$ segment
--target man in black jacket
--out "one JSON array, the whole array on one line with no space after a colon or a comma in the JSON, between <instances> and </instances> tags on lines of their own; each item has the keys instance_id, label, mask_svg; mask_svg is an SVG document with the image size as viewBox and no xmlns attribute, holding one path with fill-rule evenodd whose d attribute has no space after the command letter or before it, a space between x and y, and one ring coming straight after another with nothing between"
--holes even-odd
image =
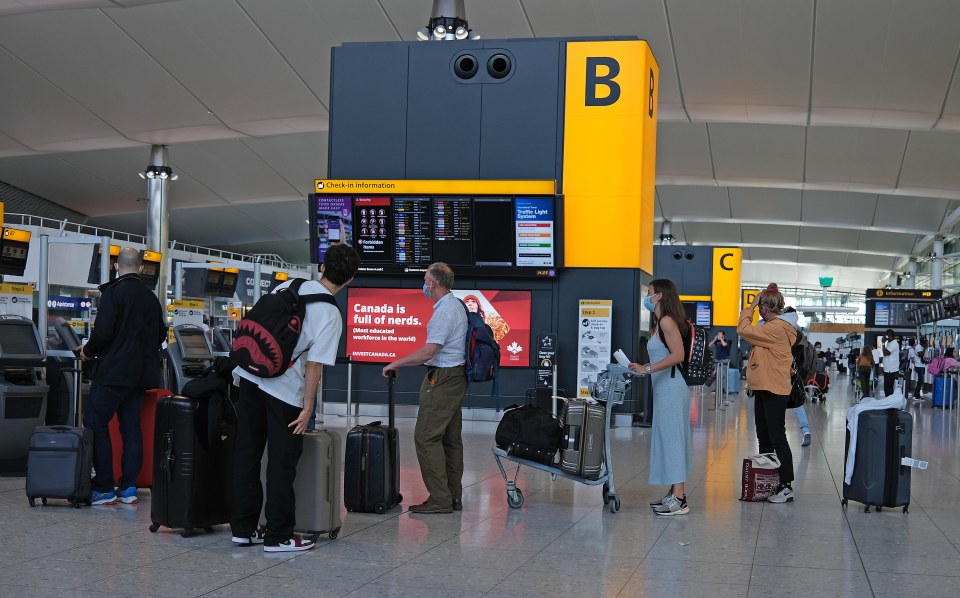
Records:
<instances>
[{"instance_id":1,"label":"man in black jacket","mask_svg":"<svg viewBox=\"0 0 960 598\"><path fill-rule=\"evenodd\" d=\"M94 432L93 464L96 472L92 480L91 501L93 505L113 505L120 501L129 504L137 502L136 480L142 465L143 455L141 427L141 411L145 390L161 385L161 368L160 349L166 337L166 327L163 308L154 293L141 282L142 257L138 249L122 248L115 266L119 275L115 280L100 286L101 296L94 328L89 341L78 350L82 360L98 358L83 425ZM111 443L108 425L115 413L118 417L123 446L119 487L115 489Z\"/></svg>"}]
</instances>

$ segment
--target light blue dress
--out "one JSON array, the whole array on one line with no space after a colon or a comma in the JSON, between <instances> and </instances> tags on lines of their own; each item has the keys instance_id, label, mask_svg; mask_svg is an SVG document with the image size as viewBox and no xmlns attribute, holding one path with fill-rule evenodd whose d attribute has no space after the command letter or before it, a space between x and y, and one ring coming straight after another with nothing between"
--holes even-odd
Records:
<instances>
[{"instance_id":1,"label":"light blue dress","mask_svg":"<svg viewBox=\"0 0 960 598\"><path fill-rule=\"evenodd\" d=\"M652 373L653 408L652 439L650 457L649 483L653 485L669 485L685 482L692 470L692 435L690 423L690 400L691 392L678 368L674 377L671 378L671 368ZM669 351L654 332L647 345L651 365L669 356Z\"/></svg>"}]
</instances>

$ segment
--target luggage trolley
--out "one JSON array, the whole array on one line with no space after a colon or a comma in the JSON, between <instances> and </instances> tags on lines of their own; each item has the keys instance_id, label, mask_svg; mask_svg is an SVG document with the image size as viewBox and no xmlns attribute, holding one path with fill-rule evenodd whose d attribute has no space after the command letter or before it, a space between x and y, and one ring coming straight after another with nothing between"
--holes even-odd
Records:
<instances>
[{"instance_id":1,"label":"luggage trolley","mask_svg":"<svg viewBox=\"0 0 960 598\"><path fill-rule=\"evenodd\" d=\"M637 375L627 368L614 364L609 364L606 370L599 374L595 383L590 384L590 393L593 398L606 402L605 417L604 454L604 468L598 479L590 479L574 475L555 467L509 455L504 449L494 446L492 451L505 482L508 504L511 508L519 509L525 500L521 490L516 483L521 466L527 466L551 474L552 479L562 477L591 486L603 484L603 503L608 506L611 513L617 513L620 509L621 503L615 489L612 464L611 444L609 431L610 427L612 407L623 403L626 390L630 383L630 377ZM511 481L501 459L506 459L517 464Z\"/></svg>"}]
</instances>

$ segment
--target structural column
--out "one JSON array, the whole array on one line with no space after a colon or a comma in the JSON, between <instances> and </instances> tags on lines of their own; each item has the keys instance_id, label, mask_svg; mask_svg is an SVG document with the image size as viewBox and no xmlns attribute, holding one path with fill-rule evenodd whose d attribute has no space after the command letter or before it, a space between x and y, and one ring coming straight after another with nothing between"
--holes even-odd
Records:
<instances>
[{"instance_id":1,"label":"structural column","mask_svg":"<svg viewBox=\"0 0 960 598\"><path fill-rule=\"evenodd\" d=\"M147 232L147 248L151 251L161 253L163 257L160 267L157 294L163 304L165 304L167 292L168 268L171 263L168 245L168 197L170 181L175 179L168 164L167 146L155 145L151 147L150 164L145 172L147 183L147 195L149 202Z\"/></svg>"},{"instance_id":2,"label":"structural column","mask_svg":"<svg viewBox=\"0 0 960 598\"><path fill-rule=\"evenodd\" d=\"M942 288L943 265L944 243L943 237L937 236L933 243L933 253L934 253L931 272L931 289L937 290Z\"/></svg>"}]
</instances>

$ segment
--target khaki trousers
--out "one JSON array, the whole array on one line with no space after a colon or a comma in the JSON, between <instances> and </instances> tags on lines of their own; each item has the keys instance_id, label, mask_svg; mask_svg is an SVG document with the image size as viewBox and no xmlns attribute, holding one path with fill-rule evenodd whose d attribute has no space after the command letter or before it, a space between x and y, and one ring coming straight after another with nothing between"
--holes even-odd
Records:
<instances>
[{"instance_id":1,"label":"khaki trousers","mask_svg":"<svg viewBox=\"0 0 960 598\"><path fill-rule=\"evenodd\" d=\"M419 409L414 436L417 455L424 483L432 502L449 507L454 499L461 499L463 470L462 417L461 409L467 385L464 366L443 368L430 366L420 388Z\"/></svg>"}]
</instances>

